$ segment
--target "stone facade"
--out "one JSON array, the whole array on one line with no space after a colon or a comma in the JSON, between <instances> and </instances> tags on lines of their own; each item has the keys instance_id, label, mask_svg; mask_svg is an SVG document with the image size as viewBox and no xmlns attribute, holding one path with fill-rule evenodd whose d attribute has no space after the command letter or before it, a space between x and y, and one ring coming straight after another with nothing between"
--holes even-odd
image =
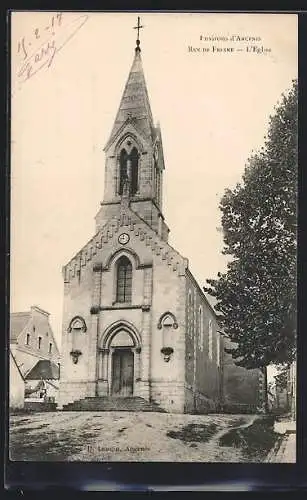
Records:
<instances>
[{"instance_id":1,"label":"stone facade","mask_svg":"<svg viewBox=\"0 0 307 500\"><path fill-rule=\"evenodd\" d=\"M223 342L213 310L188 268L188 261L168 244L168 229L162 213L162 188L164 165L162 140L159 127L154 126L141 63L140 50L138 46L112 132L104 151L106 157L104 198L96 218L96 234L63 269L64 295L60 392L60 406L88 396L140 396L150 401L155 401L169 412L197 412L218 411L222 397L222 384ZM119 288L127 290L130 282L128 298L124 298L118 293ZM128 263L120 279L122 262Z\"/></svg>"},{"instance_id":2,"label":"stone facade","mask_svg":"<svg viewBox=\"0 0 307 500\"><path fill-rule=\"evenodd\" d=\"M221 388L222 384L221 358L221 350L222 340L214 311L194 278L188 270L186 276L186 295L185 299L186 309L186 331L185 342L186 346L185 369L185 410L188 412L200 412L217 411L220 405L222 396Z\"/></svg>"},{"instance_id":3,"label":"stone facade","mask_svg":"<svg viewBox=\"0 0 307 500\"><path fill-rule=\"evenodd\" d=\"M61 384L60 388L62 404L89 395L101 395L110 394L112 347L111 343L114 333L126 332L131 338L135 364L134 375L133 394L161 401L169 397L169 387L181 385L183 392L184 380L182 367L185 357L185 276L187 261L166 243L130 209L126 208L124 212L119 214L118 219L113 218L102 233L98 233L92 242L92 255L86 259L79 259L79 268L71 264L64 269L65 281L64 314L62 337L63 364L61 368ZM122 256L126 256L132 264L132 298L130 304L117 303L115 294L117 263ZM171 347L175 350L169 362L165 362L161 351L164 339L165 329L172 329ZM75 333L70 327L75 317L81 317L84 324L84 331ZM160 325L161 319L169 311L174 318L175 327ZM129 243L124 246L118 242L118 236L123 233L130 235ZM77 363L73 362L70 354L75 347L82 352ZM175 402L171 398L169 404L182 408L183 400ZM76 343L74 336L79 335Z\"/></svg>"},{"instance_id":4,"label":"stone facade","mask_svg":"<svg viewBox=\"0 0 307 500\"><path fill-rule=\"evenodd\" d=\"M240 413L244 412L251 413L260 410L264 405L264 377L262 371L259 369L252 369L248 370L235 364L232 356L224 351L223 358L223 403L222 407L224 411L234 413ZM233 347L233 345L225 336L223 340L224 348L228 348Z\"/></svg>"}]
</instances>

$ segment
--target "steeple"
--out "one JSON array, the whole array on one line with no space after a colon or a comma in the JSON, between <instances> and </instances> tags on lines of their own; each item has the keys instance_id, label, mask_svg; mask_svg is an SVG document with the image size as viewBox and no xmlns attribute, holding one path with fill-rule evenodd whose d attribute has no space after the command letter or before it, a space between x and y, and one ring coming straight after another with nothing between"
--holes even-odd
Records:
<instances>
[{"instance_id":1,"label":"steeple","mask_svg":"<svg viewBox=\"0 0 307 500\"><path fill-rule=\"evenodd\" d=\"M97 232L105 222L115 215L117 211L130 210L134 211L137 215L167 242L168 231L162 212L162 202L164 159L160 127L154 125L145 79L142 66L139 32L142 27L138 17L137 30L137 37L134 58L120 103L110 137L104 149L106 157L105 170L104 196L96 220Z\"/></svg>"},{"instance_id":2,"label":"steeple","mask_svg":"<svg viewBox=\"0 0 307 500\"><path fill-rule=\"evenodd\" d=\"M138 37L136 41L136 45L134 59L132 65L124 90L120 103L111 134L106 147L110 144L126 121L130 120L138 131L147 139L152 139L154 135L154 125L146 84L142 65L139 35L139 29L143 27L139 23L139 17L138 19L138 26L134 27L138 30Z\"/></svg>"}]
</instances>

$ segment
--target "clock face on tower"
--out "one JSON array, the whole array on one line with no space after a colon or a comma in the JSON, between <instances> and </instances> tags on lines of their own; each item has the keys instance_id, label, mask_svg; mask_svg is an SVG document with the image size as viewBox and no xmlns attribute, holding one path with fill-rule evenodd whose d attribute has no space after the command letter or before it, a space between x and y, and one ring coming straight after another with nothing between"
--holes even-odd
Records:
<instances>
[{"instance_id":1,"label":"clock face on tower","mask_svg":"<svg viewBox=\"0 0 307 500\"><path fill-rule=\"evenodd\" d=\"M129 235L127 233L123 233L119 235L118 240L119 243L124 245L128 243L130 239Z\"/></svg>"}]
</instances>

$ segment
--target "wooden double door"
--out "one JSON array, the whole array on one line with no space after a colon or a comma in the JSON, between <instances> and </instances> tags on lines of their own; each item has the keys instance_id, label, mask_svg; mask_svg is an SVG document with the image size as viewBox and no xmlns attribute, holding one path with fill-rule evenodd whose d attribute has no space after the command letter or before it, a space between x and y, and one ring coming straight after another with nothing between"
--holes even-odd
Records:
<instances>
[{"instance_id":1,"label":"wooden double door","mask_svg":"<svg viewBox=\"0 0 307 500\"><path fill-rule=\"evenodd\" d=\"M112 395L125 397L133 395L134 364L134 354L130 348L116 348L112 355Z\"/></svg>"}]
</instances>

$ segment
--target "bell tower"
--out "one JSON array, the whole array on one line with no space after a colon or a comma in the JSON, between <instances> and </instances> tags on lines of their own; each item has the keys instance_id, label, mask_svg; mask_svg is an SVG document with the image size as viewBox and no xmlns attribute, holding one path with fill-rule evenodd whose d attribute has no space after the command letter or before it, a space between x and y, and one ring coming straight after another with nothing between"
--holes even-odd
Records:
<instances>
[{"instance_id":1,"label":"bell tower","mask_svg":"<svg viewBox=\"0 0 307 500\"><path fill-rule=\"evenodd\" d=\"M101 208L96 217L96 226L97 231L113 216L119 211L124 198L129 207L167 242L169 230L164 221L162 210L162 195L164 162L161 132L159 124L154 125L142 64L139 31L142 27L139 18L136 28L138 32L134 57L132 65L122 96L110 136L104 149L105 155L105 178L104 197L101 203Z\"/></svg>"}]
</instances>

